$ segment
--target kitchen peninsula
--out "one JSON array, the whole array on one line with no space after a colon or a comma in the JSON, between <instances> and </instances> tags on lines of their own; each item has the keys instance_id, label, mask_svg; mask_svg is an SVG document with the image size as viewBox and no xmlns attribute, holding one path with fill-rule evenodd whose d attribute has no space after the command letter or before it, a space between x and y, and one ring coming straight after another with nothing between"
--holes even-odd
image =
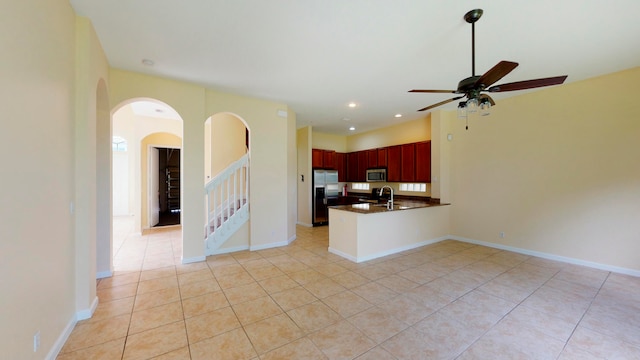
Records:
<instances>
[{"instance_id":1,"label":"kitchen peninsula","mask_svg":"<svg viewBox=\"0 0 640 360\"><path fill-rule=\"evenodd\" d=\"M362 262L423 246L446 239L449 233L449 204L443 204L426 202L399 201L394 204L393 209L388 209L386 204L374 204L364 203L348 205L334 206L329 208L329 252L333 253L355 262Z\"/></svg>"}]
</instances>

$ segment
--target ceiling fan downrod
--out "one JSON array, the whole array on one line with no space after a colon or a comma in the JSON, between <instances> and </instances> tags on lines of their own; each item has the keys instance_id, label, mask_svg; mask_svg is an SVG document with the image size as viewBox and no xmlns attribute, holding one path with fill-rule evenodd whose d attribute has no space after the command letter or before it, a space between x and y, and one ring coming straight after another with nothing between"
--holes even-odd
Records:
<instances>
[{"instance_id":1,"label":"ceiling fan downrod","mask_svg":"<svg viewBox=\"0 0 640 360\"><path fill-rule=\"evenodd\" d=\"M472 27L472 76L476 76L475 71L475 24L481 17L483 13L483 9L475 9L470 11L465 14L464 18L466 22L471 23Z\"/></svg>"}]
</instances>

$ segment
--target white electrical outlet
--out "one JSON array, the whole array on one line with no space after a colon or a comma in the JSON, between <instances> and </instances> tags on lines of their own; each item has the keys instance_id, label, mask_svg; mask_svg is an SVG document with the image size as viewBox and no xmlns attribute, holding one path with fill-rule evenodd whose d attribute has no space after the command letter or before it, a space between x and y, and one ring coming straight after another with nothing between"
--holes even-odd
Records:
<instances>
[{"instance_id":1,"label":"white electrical outlet","mask_svg":"<svg viewBox=\"0 0 640 360\"><path fill-rule=\"evenodd\" d=\"M40 346L40 331L38 331L34 334L33 341L33 351L36 352L37 352Z\"/></svg>"},{"instance_id":2,"label":"white electrical outlet","mask_svg":"<svg viewBox=\"0 0 640 360\"><path fill-rule=\"evenodd\" d=\"M504 232L500 232L499 235L500 238L505 238L505 233Z\"/></svg>"}]
</instances>

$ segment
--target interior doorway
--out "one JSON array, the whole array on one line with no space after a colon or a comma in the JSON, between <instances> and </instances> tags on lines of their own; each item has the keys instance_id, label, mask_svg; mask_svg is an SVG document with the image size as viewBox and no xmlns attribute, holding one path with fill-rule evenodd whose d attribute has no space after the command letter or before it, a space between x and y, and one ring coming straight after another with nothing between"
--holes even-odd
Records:
<instances>
[{"instance_id":1,"label":"interior doorway","mask_svg":"<svg viewBox=\"0 0 640 360\"><path fill-rule=\"evenodd\" d=\"M150 160L149 176L150 224L153 227L179 225L181 215L180 178L180 162L181 156L179 148L172 148L152 147L149 154Z\"/></svg>"}]
</instances>

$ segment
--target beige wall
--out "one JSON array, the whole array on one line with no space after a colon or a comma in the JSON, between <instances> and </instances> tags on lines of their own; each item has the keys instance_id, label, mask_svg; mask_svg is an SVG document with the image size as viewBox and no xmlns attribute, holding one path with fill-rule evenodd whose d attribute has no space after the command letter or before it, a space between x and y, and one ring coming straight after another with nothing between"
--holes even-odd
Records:
<instances>
[{"instance_id":1,"label":"beige wall","mask_svg":"<svg viewBox=\"0 0 640 360\"><path fill-rule=\"evenodd\" d=\"M76 146L81 145L80 152L84 150L96 161L95 135L98 79L101 69L101 60L93 57L92 34L86 33L86 41L77 47L76 33L82 31L67 0L55 0L47 2L23 1L3 2L0 26L0 42L2 49L0 104L3 114L0 148L3 154L13 154L4 160L3 180L5 206L0 209L2 231L0 271L0 359L41 359L47 356L79 313L89 312L95 300L96 252L96 180L89 164L76 162ZM76 73L76 50L90 58L83 65L83 80ZM80 206L89 209L88 223L78 224ZM41 345L37 353L33 351L33 335L40 330ZM85 143L76 144L76 135L80 128L89 138Z\"/></svg>"},{"instance_id":2,"label":"beige wall","mask_svg":"<svg viewBox=\"0 0 640 360\"><path fill-rule=\"evenodd\" d=\"M409 143L431 140L431 115L429 112L425 117L417 120L409 121L394 125L362 133L347 136L312 132L312 139L311 148L330 150L334 150L338 152L352 152L356 151Z\"/></svg>"},{"instance_id":3,"label":"beige wall","mask_svg":"<svg viewBox=\"0 0 640 360\"><path fill-rule=\"evenodd\" d=\"M297 130L297 222L302 225L310 227L312 224L311 191L312 181L312 160L311 158L312 128L308 126ZM304 182L301 178L304 177Z\"/></svg>"},{"instance_id":4,"label":"beige wall","mask_svg":"<svg viewBox=\"0 0 640 360\"><path fill-rule=\"evenodd\" d=\"M318 149L330 150L334 150L337 152L347 152L347 136L321 133L313 131L312 136L311 148Z\"/></svg>"},{"instance_id":5,"label":"beige wall","mask_svg":"<svg viewBox=\"0 0 640 360\"><path fill-rule=\"evenodd\" d=\"M225 113L216 114L211 117L211 162L212 176L216 175L232 163L244 155L247 151L245 143L245 134L246 128L243 122L235 116Z\"/></svg>"},{"instance_id":6,"label":"beige wall","mask_svg":"<svg viewBox=\"0 0 640 360\"><path fill-rule=\"evenodd\" d=\"M286 136L287 152L287 170L286 174L287 188L287 224L288 230L287 237L287 241L290 242L296 239L297 209L297 150L298 152L296 141L297 137L296 128L296 113L291 109L287 107L287 125Z\"/></svg>"},{"instance_id":7,"label":"beige wall","mask_svg":"<svg viewBox=\"0 0 640 360\"><path fill-rule=\"evenodd\" d=\"M74 108L75 112L74 141L75 190L74 194L75 236L75 262L76 320L89 318L97 305L95 278L109 276L112 272L111 175L111 149L108 86L108 64L95 31L87 19L75 16L75 91Z\"/></svg>"},{"instance_id":8,"label":"beige wall","mask_svg":"<svg viewBox=\"0 0 640 360\"><path fill-rule=\"evenodd\" d=\"M453 139L451 143L451 170L452 234L465 238L633 270L640 275L640 242L638 238L638 225L640 210L640 125L637 108L637 85L640 81L640 67L635 69L539 91L507 99L499 99L489 118L471 118L468 131L464 131L464 122L457 120L452 111L449 117ZM500 232L506 233L504 238L499 237Z\"/></svg>"},{"instance_id":9,"label":"beige wall","mask_svg":"<svg viewBox=\"0 0 640 360\"><path fill-rule=\"evenodd\" d=\"M421 119L410 121L387 127L358 134L352 135L347 137L347 145L346 152L350 152L402 144L430 140L431 138L431 121L430 112Z\"/></svg>"}]
</instances>

